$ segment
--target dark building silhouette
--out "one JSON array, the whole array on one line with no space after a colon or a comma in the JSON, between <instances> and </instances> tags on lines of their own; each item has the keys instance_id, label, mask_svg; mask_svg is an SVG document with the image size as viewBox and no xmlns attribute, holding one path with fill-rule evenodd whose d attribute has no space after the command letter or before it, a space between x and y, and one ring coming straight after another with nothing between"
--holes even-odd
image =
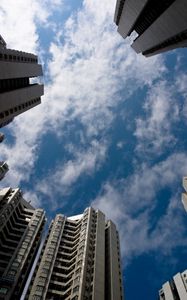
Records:
<instances>
[{"instance_id":1,"label":"dark building silhouette","mask_svg":"<svg viewBox=\"0 0 187 300\"><path fill-rule=\"evenodd\" d=\"M0 161L0 180L2 180L5 176L6 174L9 170L8 164L6 162L2 161Z\"/></svg>"},{"instance_id":2,"label":"dark building silhouette","mask_svg":"<svg viewBox=\"0 0 187 300\"><path fill-rule=\"evenodd\" d=\"M31 269L38 250L41 240L42 233L45 222L45 217L43 209L34 209L22 196L20 189L3 188L5 189L0 190L0 300L20 300L20 298Z\"/></svg>"},{"instance_id":3,"label":"dark building silhouette","mask_svg":"<svg viewBox=\"0 0 187 300\"><path fill-rule=\"evenodd\" d=\"M41 96L43 95L44 91L43 85L30 82L30 79L42 75L42 68L40 64L38 64L38 60L37 56L33 54L15 50L8 49L4 40L0 35L0 128L8 124L12 121L14 117L32 108L41 103Z\"/></svg>"},{"instance_id":4,"label":"dark building silhouette","mask_svg":"<svg viewBox=\"0 0 187 300\"><path fill-rule=\"evenodd\" d=\"M174 49L187 46L187 0L117 0L114 21L118 27L118 31L123 38L129 37L134 30L138 35L131 47L138 53L142 52L143 55L150 56Z\"/></svg>"}]
</instances>

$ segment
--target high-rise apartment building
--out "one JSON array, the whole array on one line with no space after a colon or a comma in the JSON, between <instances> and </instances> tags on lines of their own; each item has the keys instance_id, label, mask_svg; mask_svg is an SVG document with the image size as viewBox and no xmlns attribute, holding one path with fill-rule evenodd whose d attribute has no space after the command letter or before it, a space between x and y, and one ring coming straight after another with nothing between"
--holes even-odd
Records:
<instances>
[{"instance_id":1,"label":"high-rise apartment building","mask_svg":"<svg viewBox=\"0 0 187 300\"><path fill-rule=\"evenodd\" d=\"M0 161L0 180L2 180L8 171L9 170L8 165L6 162L2 161Z\"/></svg>"},{"instance_id":2,"label":"high-rise apartment building","mask_svg":"<svg viewBox=\"0 0 187 300\"><path fill-rule=\"evenodd\" d=\"M178 273L174 276L172 280L167 282L163 284L162 288L159 292L159 299L162 300L186 300L187 298L187 270L186 270L182 273Z\"/></svg>"},{"instance_id":3,"label":"high-rise apartment building","mask_svg":"<svg viewBox=\"0 0 187 300\"><path fill-rule=\"evenodd\" d=\"M185 191L185 192L182 193L182 202L184 207L187 213L187 177L183 177L183 187Z\"/></svg>"},{"instance_id":4,"label":"high-rise apartment building","mask_svg":"<svg viewBox=\"0 0 187 300\"><path fill-rule=\"evenodd\" d=\"M23 198L20 190L18 189L5 188L0 191L0 300L19 300L30 271L31 269L39 247L43 228L45 221L44 211L40 209L35 209L27 202Z\"/></svg>"},{"instance_id":5,"label":"high-rise apartment building","mask_svg":"<svg viewBox=\"0 0 187 300\"><path fill-rule=\"evenodd\" d=\"M131 47L138 53L142 52L143 55L150 56L180 47L187 47L187 9L186 0L117 0L114 19L115 22L118 27L118 31L123 38L125 38L130 35L134 30L138 35Z\"/></svg>"},{"instance_id":6,"label":"high-rise apartment building","mask_svg":"<svg viewBox=\"0 0 187 300\"><path fill-rule=\"evenodd\" d=\"M41 96L43 95L44 91L43 85L31 82L30 83L30 79L42 75L42 68L40 64L38 64L38 60L37 56L29 53L8 49L5 42L0 35L0 128L8 124L12 121L14 117L32 108L41 103Z\"/></svg>"},{"instance_id":7,"label":"high-rise apartment building","mask_svg":"<svg viewBox=\"0 0 187 300\"><path fill-rule=\"evenodd\" d=\"M32 300L51 299L55 300L59 299L74 300L119 300L123 299L122 275L121 274L119 237L114 223L105 220L105 216L101 211L91 208L87 208L83 214L71 217L66 217L60 214L52 221L40 258L29 288L26 299Z\"/></svg>"}]
</instances>

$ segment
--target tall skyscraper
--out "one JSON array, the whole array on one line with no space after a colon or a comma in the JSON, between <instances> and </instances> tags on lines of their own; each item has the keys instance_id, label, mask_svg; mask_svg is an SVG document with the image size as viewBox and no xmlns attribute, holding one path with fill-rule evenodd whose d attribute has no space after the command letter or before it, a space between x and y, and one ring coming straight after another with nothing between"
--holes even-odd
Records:
<instances>
[{"instance_id":1,"label":"tall skyscraper","mask_svg":"<svg viewBox=\"0 0 187 300\"><path fill-rule=\"evenodd\" d=\"M0 191L0 300L19 300L33 263L39 247L43 228L45 221L44 211L40 209L35 209L27 202L23 198L20 190L18 189L5 188Z\"/></svg>"},{"instance_id":2,"label":"tall skyscraper","mask_svg":"<svg viewBox=\"0 0 187 300\"><path fill-rule=\"evenodd\" d=\"M105 221L105 216L101 211L91 208L87 208L83 214L71 217L66 217L60 214L52 221L39 261L31 282L26 299L49 299L54 300L58 299L77 300L119 300L123 299L123 293L120 260L120 250L118 233L114 224L110 221Z\"/></svg>"},{"instance_id":3,"label":"tall skyscraper","mask_svg":"<svg viewBox=\"0 0 187 300\"><path fill-rule=\"evenodd\" d=\"M184 207L187 213L187 177L183 177L183 187L185 191L185 192L182 193L182 202Z\"/></svg>"},{"instance_id":4,"label":"tall skyscraper","mask_svg":"<svg viewBox=\"0 0 187 300\"><path fill-rule=\"evenodd\" d=\"M124 39L134 31L139 35L134 41L131 47L138 53L142 52L143 55L150 56L180 47L187 47L187 9L186 0L117 0L114 19L115 22L118 27L118 31Z\"/></svg>"},{"instance_id":5,"label":"tall skyscraper","mask_svg":"<svg viewBox=\"0 0 187 300\"><path fill-rule=\"evenodd\" d=\"M38 63L37 56L32 54L20 51L13 50L11 49L7 49L6 44L2 37L0 35L0 128L8 124L12 121L14 117L32 108L41 103L41 96L43 95L44 91L43 85L35 83L30 82L30 78L36 77L42 75L42 67Z\"/></svg>"},{"instance_id":6,"label":"tall skyscraper","mask_svg":"<svg viewBox=\"0 0 187 300\"><path fill-rule=\"evenodd\" d=\"M174 276L172 280L167 282L163 284L162 288L159 292L159 299L162 300L186 300L187 298L187 270L186 270L182 273L178 273Z\"/></svg>"}]
</instances>

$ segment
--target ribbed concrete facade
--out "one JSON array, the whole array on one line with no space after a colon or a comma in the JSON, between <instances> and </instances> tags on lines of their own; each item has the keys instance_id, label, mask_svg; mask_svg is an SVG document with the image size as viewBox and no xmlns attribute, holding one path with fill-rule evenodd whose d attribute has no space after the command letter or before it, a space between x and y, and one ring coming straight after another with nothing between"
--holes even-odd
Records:
<instances>
[{"instance_id":1,"label":"ribbed concrete facade","mask_svg":"<svg viewBox=\"0 0 187 300\"><path fill-rule=\"evenodd\" d=\"M6 44L0 35L0 128L6 125L12 121L14 117L32 108L41 103L41 96L43 95L44 91L43 85L39 84L30 84L30 78L37 77L42 75L42 67L38 64L38 60L37 56L29 53L14 50L6 48Z\"/></svg>"},{"instance_id":2,"label":"ribbed concrete facade","mask_svg":"<svg viewBox=\"0 0 187 300\"><path fill-rule=\"evenodd\" d=\"M159 299L162 300L186 300L187 298L187 270L186 270L182 273L178 273L174 276L172 280L167 282L163 284L162 288L159 292Z\"/></svg>"},{"instance_id":3,"label":"ribbed concrete facade","mask_svg":"<svg viewBox=\"0 0 187 300\"><path fill-rule=\"evenodd\" d=\"M187 9L186 0L156 0L158 1L150 0L117 0L114 21L118 27L118 31L124 39L134 31L139 35L134 41L131 47L138 53L142 52L145 56L149 56L153 55L177 48L187 46Z\"/></svg>"},{"instance_id":4,"label":"ribbed concrete facade","mask_svg":"<svg viewBox=\"0 0 187 300\"><path fill-rule=\"evenodd\" d=\"M16 300L20 299L24 287L40 244L42 232L45 221L44 211L40 209L35 209L27 202L23 198L20 190L18 189L5 188L5 189L0 190L0 300L10 300L8 299Z\"/></svg>"},{"instance_id":5,"label":"ribbed concrete facade","mask_svg":"<svg viewBox=\"0 0 187 300\"><path fill-rule=\"evenodd\" d=\"M105 216L101 211L91 208L87 208L82 215L78 215L73 217L66 217L58 214L52 223L47 237L36 269L31 282L26 299L32 300L49 299L54 300L58 299L77 300L119 300L123 299L123 292L121 274L120 259L119 240L115 225L110 221L106 222Z\"/></svg>"}]
</instances>

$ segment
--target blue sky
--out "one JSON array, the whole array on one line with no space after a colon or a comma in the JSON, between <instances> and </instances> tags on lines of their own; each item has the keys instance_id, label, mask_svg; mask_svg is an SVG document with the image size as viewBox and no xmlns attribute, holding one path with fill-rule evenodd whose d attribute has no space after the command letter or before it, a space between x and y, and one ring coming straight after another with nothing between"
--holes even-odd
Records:
<instances>
[{"instance_id":1,"label":"blue sky","mask_svg":"<svg viewBox=\"0 0 187 300\"><path fill-rule=\"evenodd\" d=\"M89 204L100 209L117 224L120 233L126 300L147 300L157 299L158 291L162 284L176 273L186 269L187 217L181 203L182 177L187 174L187 140L185 139L187 130L187 71L186 49L180 49L150 58L138 55L130 48L131 38L124 40L118 34L113 19L115 0L87 0L83 1L47 0L18 0L2 0L0 6L0 21L1 33L10 48L18 49L38 54L43 65L45 90L41 105L16 118L13 123L3 129L7 139L1 146L1 158L7 161L10 167L10 171L2 182L1 186L21 187L27 200L31 200L35 206L45 208L49 220L58 212L69 215L80 214Z\"/></svg>"}]
</instances>

